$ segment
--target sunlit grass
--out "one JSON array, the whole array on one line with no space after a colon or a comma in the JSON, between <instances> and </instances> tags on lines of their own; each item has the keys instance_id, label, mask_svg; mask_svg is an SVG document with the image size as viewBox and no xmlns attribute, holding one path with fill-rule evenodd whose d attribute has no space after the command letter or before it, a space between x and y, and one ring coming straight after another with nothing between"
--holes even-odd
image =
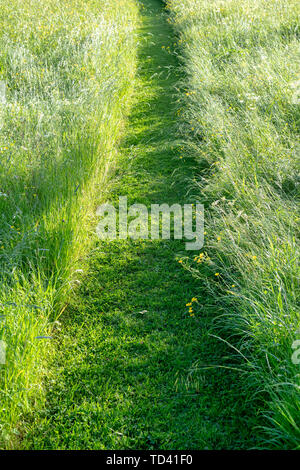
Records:
<instances>
[{"instance_id":1,"label":"sunlit grass","mask_svg":"<svg viewBox=\"0 0 300 470\"><path fill-rule=\"evenodd\" d=\"M167 4L178 36L177 47L183 61L186 75L183 85L185 94L179 114L182 118L182 131L187 138L186 158L189 154L198 159L199 175L194 185L196 190L206 202L206 247L209 257L201 263L193 262L190 270L205 283L209 292L214 295L221 314L220 322L229 339L239 349L247 373L248 397L259 395L261 412L270 419L265 426L267 446L298 449L300 436L299 389L299 366L292 363L292 345L296 338L299 321L299 188L299 102L295 85L299 77L299 7L297 1L231 0L169 0Z\"/></svg>"},{"instance_id":2,"label":"sunlit grass","mask_svg":"<svg viewBox=\"0 0 300 470\"><path fill-rule=\"evenodd\" d=\"M60 311L68 294L78 281L79 270L83 268L83 259L89 243L94 210L105 191L108 174L112 171L116 154L115 145L119 137L128 105L135 69L135 37L133 33L137 10L135 2L130 0L108 1L15 0L8 2L0 0L0 80L5 86L5 103L1 98L0 159L0 202L1 214L0 243L0 305L4 320L0 325L0 336L7 344L7 360L1 371L0 447L7 447L19 436L16 425L21 414L41 396L45 351L49 357L51 346L51 339L37 339L36 336L49 336L53 327L51 322Z\"/></svg>"}]
</instances>

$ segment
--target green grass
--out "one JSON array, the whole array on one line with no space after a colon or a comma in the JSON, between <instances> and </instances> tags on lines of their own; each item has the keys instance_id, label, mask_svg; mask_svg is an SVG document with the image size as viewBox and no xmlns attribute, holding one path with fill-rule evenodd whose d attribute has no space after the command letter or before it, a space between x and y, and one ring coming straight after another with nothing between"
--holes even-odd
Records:
<instances>
[{"instance_id":1,"label":"green grass","mask_svg":"<svg viewBox=\"0 0 300 470\"><path fill-rule=\"evenodd\" d=\"M1 323L0 336L7 344L7 363L0 366L0 448L41 449L198 449L299 448L299 367L290 360L299 325L298 172L299 161L297 76L298 66L298 13L296 0L167 0L70 1L0 0L0 80L6 83L6 104L0 103L0 202L2 221L0 235L0 307L6 321ZM119 196L128 196L128 203L206 203L205 248L189 257L181 240L99 241L95 236L97 204L109 200L117 205ZM36 339L45 335L53 339Z\"/></svg>"},{"instance_id":2,"label":"green grass","mask_svg":"<svg viewBox=\"0 0 300 470\"><path fill-rule=\"evenodd\" d=\"M65 312L55 342L57 349L47 386L48 391L45 406L37 413L29 413L23 424L23 448L36 449L195 449L248 448L255 445L255 410L244 400L239 399L242 378L238 370L218 369L229 351L225 345L218 345L209 335L211 321L214 313L210 307L202 308L202 296L207 297L207 292L198 293L198 303L193 301L196 317L190 316L187 305L198 289L198 280L193 281L178 261L186 252L182 241L116 241L112 242L96 242L90 254L89 272L82 280L81 287ZM139 50L135 100L127 127L127 134L119 150L118 171L108 200L117 204L119 195L128 196L128 203L179 203L188 202L186 181L192 176L194 163L181 159L182 145L177 132L177 86L180 68L173 50L173 33L162 12L162 3L156 0L144 0L141 4L141 26L138 32Z\"/></svg>"},{"instance_id":3,"label":"green grass","mask_svg":"<svg viewBox=\"0 0 300 470\"><path fill-rule=\"evenodd\" d=\"M194 182L194 191L206 203L206 256L203 262L186 261L186 266L199 280L199 290L205 288L215 300L215 304L220 316L218 324L224 337L237 349L233 351L240 359L245 372L245 400L260 399L256 405L261 415L256 423L264 427L265 435L261 444L271 448L299 448L300 428L299 365L292 363L292 345L297 338L300 320L299 303L299 84L299 10L297 1L233 0L168 0L167 4L177 36L177 51L181 58L185 73L182 85L186 92L179 113L181 120L181 132L189 149L184 156L197 160L198 173Z\"/></svg>"},{"instance_id":4,"label":"green grass","mask_svg":"<svg viewBox=\"0 0 300 470\"><path fill-rule=\"evenodd\" d=\"M6 87L6 102L1 98L0 119L0 207L1 211L0 248L0 296L1 314L6 319L0 323L0 338L7 343L7 361L0 371L0 447L10 447L20 436L18 422L22 414L40 403L43 394L42 379L47 370L47 362L54 350L51 340L40 340L35 337L51 334L53 323L71 292L76 287L88 248L91 242L90 230L95 226L95 206L105 194L107 176L113 169L116 155L115 147L124 126L124 116L128 109L136 63L136 44L133 32L137 19L137 8L134 0L102 1L15 0L8 2L0 0L0 79Z\"/></svg>"}]
</instances>

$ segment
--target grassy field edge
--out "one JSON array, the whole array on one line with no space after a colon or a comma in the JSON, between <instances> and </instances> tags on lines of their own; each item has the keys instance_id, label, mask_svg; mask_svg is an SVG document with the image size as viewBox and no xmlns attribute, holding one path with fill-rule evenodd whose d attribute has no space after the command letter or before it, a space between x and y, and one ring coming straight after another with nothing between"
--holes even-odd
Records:
<instances>
[{"instance_id":1,"label":"grassy field edge","mask_svg":"<svg viewBox=\"0 0 300 470\"><path fill-rule=\"evenodd\" d=\"M126 117L130 108L136 65L136 39L133 32L136 27L138 7L134 1L108 2L101 10L92 1L85 4L54 2L39 4L33 0L25 5L17 4L18 15L12 15L10 10L14 5L6 6L4 20L8 26L10 21L14 28L30 19L22 37L12 39L7 51L7 39L3 33L4 48L1 58L1 76L7 85L4 127L1 137L5 142L5 148L16 154L31 150L31 163L25 167L26 159L19 157L20 165L1 174L1 190L9 196L1 200L3 217L2 242L5 247L1 260L1 311L0 337L6 344L6 364L1 366L0 448L13 448L22 437L22 416L41 406L45 395L43 379L50 374L48 364L56 353L52 337L60 328L59 318L77 287L84 272L96 222L95 215L97 205L104 199L118 157L117 146L126 126ZM10 144L10 126L12 112L18 105L23 115L24 128L18 124L23 134L23 142ZM45 152L50 153L40 160L43 133L42 127L52 127L54 136ZM26 68L27 59L21 60L17 73L13 58L23 46L23 56L30 56L30 70ZM47 85L51 93L57 93L61 101L53 102L53 96L44 96ZM40 113L39 135L34 128L34 118ZM66 47L63 63L58 60L62 47ZM58 81L64 72L68 88L63 89L64 83ZM83 62L79 71L76 61L82 55ZM35 31L35 41L31 42L30 31ZM43 114L48 111L47 121L41 122ZM6 35L13 34L13 28L7 27ZM83 90L80 97L77 90L79 83ZM64 163L61 154L68 156ZM18 129L11 127L16 136ZM61 19L55 20L58 11ZM60 122L60 114L66 120ZM29 139L32 134L32 150ZM27 83L28 73L32 75ZM30 109L35 102L35 110Z\"/></svg>"},{"instance_id":2,"label":"grassy field edge","mask_svg":"<svg viewBox=\"0 0 300 470\"><path fill-rule=\"evenodd\" d=\"M296 2L224 1L170 0L166 3L177 38L177 52L181 58L186 76L182 83L183 95L179 112L180 130L186 142L183 157L197 159L198 174L194 180L190 180L191 192L199 195L206 206L206 239L203 251L192 260L186 260L185 266L199 281L199 289L206 289L215 300L216 324L215 334L227 342L230 357L225 366L244 368L244 399L254 403L260 415L256 425L261 447L298 449L300 433L299 410L299 361L296 360L300 318L299 305L299 183L299 103L296 98L299 63L299 10Z\"/></svg>"}]
</instances>

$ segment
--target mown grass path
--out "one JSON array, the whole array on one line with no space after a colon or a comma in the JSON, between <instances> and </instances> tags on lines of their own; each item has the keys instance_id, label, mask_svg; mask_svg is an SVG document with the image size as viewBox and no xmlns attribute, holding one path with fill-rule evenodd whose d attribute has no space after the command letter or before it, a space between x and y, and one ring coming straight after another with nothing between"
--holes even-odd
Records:
<instances>
[{"instance_id":1,"label":"mown grass path","mask_svg":"<svg viewBox=\"0 0 300 470\"><path fill-rule=\"evenodd\" d=\"M223 353L220 348L215 354L216 342L208 336L209 315L190 317L185 305L197 292L196 285L175 258L184 253L184 243L180 241L117 241L108 243L98 242L91 256L90 269L76 298L63 319L62 331L58 339L58 353L53 366L54 379L49 380L46 408L27 423L27 433L23 443L24 447L41 449L189 449L243 447L244 419L231 392L233 373L216 370L203 371L194 367L196 361L205 364L217 363ZM140 32L139 65L135 101L128 125L127 135L121 147L118 175L110 198L117 203L120 195L128 197L128 203L187 203L185 180L192 170L189 163L179 157L180 144L176 130L175 86L178 80L178 63L172 51L174 38L162 10L162 2L155 0L144 0L141 12L143 18Z\"/></svg>"}]
</instances>

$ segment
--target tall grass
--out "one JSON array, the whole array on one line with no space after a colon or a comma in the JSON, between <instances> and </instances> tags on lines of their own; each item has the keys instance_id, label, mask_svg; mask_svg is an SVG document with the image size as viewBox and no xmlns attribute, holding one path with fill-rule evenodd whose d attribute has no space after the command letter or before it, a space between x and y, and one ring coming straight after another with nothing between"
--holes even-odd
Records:
<instances>
[{"instance_id":1,"label":"tall grass","mask_svg":"<svg viewBox=\"0 0 300 470\"><path fill-rule=\"evenodd\" d=\"M177 44L185 69L185 98L179 113L182 117L182 130L187 139L186 156L194 156L198 162L198 176L194 185L198 194L206 204L206 255L192 261L189 268L215 297L217 307L221 313L218 324L244 364L246 399L258 398L265 439L262 446L299 449L300 435L299 364L294 364L291 357L299 326L299 171L299 92L297 85L299 66L299 6L297 0L168 0L167 4L178 38Z\"/></svg>"},{"instance_id":2,"label":"tall grass","mask_svg":"<svg viewBox=\"0 0 300 470\"><path fill-rule=\"evenodd\" d=\"M13 0L9 2L0 0L0 80L5 88L5 97L0 100L0 207L1 211L0 244L0 304L1 310L0 339L7 343L6 364L0 366L0 448L9 447L19 436L17 423L21 415L42 397L42 378L47 369L45 360L51 353L51 339L37 337L52 335L53 323L69 292L76 284L90 240L94 210L105 190L107 178L116 158L115 145L119 137L128 105L135 69L135 38L133 32L137 16L137 6L133 0L104 1L92 0Z\"/></svg>"}]
</instances>

